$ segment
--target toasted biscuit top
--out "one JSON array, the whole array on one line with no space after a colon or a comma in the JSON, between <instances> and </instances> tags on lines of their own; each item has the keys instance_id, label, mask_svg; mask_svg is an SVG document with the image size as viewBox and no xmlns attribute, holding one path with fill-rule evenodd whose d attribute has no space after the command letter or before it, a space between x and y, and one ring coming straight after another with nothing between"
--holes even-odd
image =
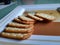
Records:
<instances>
[{"instance_id":1,"label":"toasted biscuit top","mask_svg":"<svg viewBox=\"0 0 60 45\"><path fill-rule=\"evenodd\" d=\"M43 19L36 16L35 17L35 13L28 13L28 15L26 15L36 20L38 20L42 21Z\"/></svg>"},{"instance_id":2,"label":"toasted biscuit top","mask_svg":"<svg viewBox=\"0 0 60 45\"><path fill-rule=\"evenodd\" d=\"M12 33L2 32L1 35L4 36L11 38L24 38L24 36L27 36L31 34L29 33L23 33L25 34L19 33Z\"/></svg>"},{"instance_id":3,"label":"toasted biscuit top","mask_svg":"<svg viewBox=\"0 0 60 45\"><path fill-rule=\"evenodd\" d=\"M31 30L32 28L33 27L29 28L16 28L10 27L6 27L5 30Z\"/></svg>"},{"instance_id":4,"label":"toasted biscuit top","mask_svg":"<svg viewBox=\"0 0 60 45\"><path fill-rule=\"evenodd\" d=\"M27 24L18 23L14 22L12 22L7 25L11 25L22 26L30 26Z\"/></svg>"},{"instance_id":5,"label":"toasted biscuit top","mask_svg":"<svg viewBox=\"0 0 60 45\"><path fill-rule=\"evenodd\" d=\"M34 21L35 22L27 21L22 21L21 19L15 18L14 21L16 21L20 23L29 24L34 24L36 22Z\"/></svg>"},{"instance_id":6,"label":"toasted biscuit top","mask_svg":"<svg viewBox=\"0 0 60 45\"><path fill-rule=\"evenodd\" d=\"M28 34L30 33L14 33L2 32L2 34L11 35L21 35L19 36Z\"/></svg>"},{"instance_id":7,"label":"toasted biscuit top","mask_svg":"<svg viewBox=\"0 0 60 45\"><path fill-rule=\"evenodd\" d=\"M53 16L48 14L42 13L36 13L35 15L39 17L45 18L49 20L54 20L56 18Z\"/></svg>"},{"instance_id":8,"label":"toasted biscuit top","mask_svg":"<svg viewBox=\"0 0 60 45\"><path fill-rule=\"evenodd\" d=\"M25 16L19 16L20 19L24 21L29 21L34 22L35 20Z\"/></svg>"}]
</instances>

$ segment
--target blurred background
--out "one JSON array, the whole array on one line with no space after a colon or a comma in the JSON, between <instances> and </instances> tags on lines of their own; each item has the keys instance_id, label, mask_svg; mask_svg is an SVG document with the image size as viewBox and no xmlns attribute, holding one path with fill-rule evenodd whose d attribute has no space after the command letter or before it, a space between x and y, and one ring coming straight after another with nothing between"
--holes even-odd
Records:
<instances>
[{"instance_id":1,"label":"blurred background","mask_svg":"<svg viewBox=\"0 0 60 45\"><path fill-rule=\"evenodd\" d=\"M0 0L0 19L6 15L14 9L19 5L32 5L35 4L33 5L40 4L60 4L60 0Z\"/></svg>"},{"instance_id":2,"label":"blurred background","mask_svg":"<svg viewBox=\"0 0 60 45\"><path fill-rule=\"evenodd\" d=\"M10 4L12 2L17 2L17 4L25 5L28 4L55 4L53 3L57 4L55 3L60 3L60 0L0 0L0 5L3 1L5 5L6 4Z\"/></svg>"},{"instance_id":3,"label":"blurred background","mask_svg":"<svg viewBox=\"0 0 60 45\"><path fill-rule=\"evenodd\" d=\"M57 4L55 3L60 3L60 0L16 0L18 3L23 5L28 4L55 4L53 3Z\"/></svg>"}]
</instances>

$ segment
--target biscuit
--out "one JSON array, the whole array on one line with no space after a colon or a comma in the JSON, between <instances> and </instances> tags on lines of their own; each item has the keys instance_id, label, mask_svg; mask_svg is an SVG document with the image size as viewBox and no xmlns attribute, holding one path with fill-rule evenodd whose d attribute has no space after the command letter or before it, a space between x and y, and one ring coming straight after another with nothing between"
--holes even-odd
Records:
<instances>
[{"instance_id":1,"label":"biscuit","mask_svg":"<svg viewBox=\"0 0 60 45\"><path fill-rule=\"evenodd\" d=\"M28 13L27 16L31 18L36 20L43 21L43 19L36 16L35 15L34 13Z\"/></svg>"},{"instance_id":2,"label":"biscuit","mask_svg":"<svg viewBox=\"0 0 60 45\"><path fill-rule=\"evenodd\" d=\"M6 32L15 33L26 33L34 31L33 30L33 26L29 28L18 28L10 27L6 27L4 31Z\"/></svg>"},{"instance_id":3,"label":"biscuit","mask_svg":"<svg viewBox=\"0 0 60 45\"><path fill-rule=\"evenodd\" d=\"M27 28L31 27L31 25L19 23L13 22L11 22L7 25L11 27L23 28Z\"/></svg>"},{"instance_id":4,"label":"biscuit","mask_svg":"<svg viewBox=\"0 0 60 45\"><path fill-rule=\"evenodd\" d=\"M29 24L34 24L35 22L23 21L20 19L16 18L13 20L20 23Z\"/></svg>"},{"instance_id":5,"label":"biscuit","mask_svg":"<svg viewBox=\"0 0 60 45\"><path fill-rule=\"evenodd\" d=\"M33 34L31 33L12 33L2 32L1 35L2 37L14 39L21 39L19 40L27 39Z\"/></svg>"},{"instance_id":6,"label":"biscuit","mask_svg":"<svg viewBox=\"0 0 60 45\"><path fill-rule=\"evenodd\" d=\"M51 15L43 13L36 13L35 16L39 17L44 19L51 20L51 21L55 19L55 17Z\"/></svg>"},{"instance_id":7,"label":"biscuit","mask_svg":"<svg viewBox=\"0 0 60 45\"><path fill-rule=\"evenodd\" d=\"M23 21L34 22L35 20L25 16L19 16L17 17Z\"/></svg>"}]
</instances>

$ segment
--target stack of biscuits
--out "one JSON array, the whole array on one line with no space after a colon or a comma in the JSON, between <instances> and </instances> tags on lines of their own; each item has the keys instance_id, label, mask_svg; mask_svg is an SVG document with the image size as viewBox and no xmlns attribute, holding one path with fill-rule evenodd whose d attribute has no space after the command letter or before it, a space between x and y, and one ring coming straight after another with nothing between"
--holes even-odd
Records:
<instances>
[{"instance_id":1,"label":"stack of biscuits","mask_svg":"<svg viewBox=\"0 0 60 45\"><path fill-rule=\"evenodd\" d=\"M27 39L31 36L34 30L34 23L37 21L41 21L41 22L45 20L45 19L50 20L51 20L51 21L55 19L55 17L53 16L51 16L47 14L39 13L34 13L29 12L25 13L21 16L19 16L13 20L13 21L8 24L7 25L5 29L1 34L2 37L10 38L15 39L21 39L19 40Z\"/></svg>"}]
</instances>

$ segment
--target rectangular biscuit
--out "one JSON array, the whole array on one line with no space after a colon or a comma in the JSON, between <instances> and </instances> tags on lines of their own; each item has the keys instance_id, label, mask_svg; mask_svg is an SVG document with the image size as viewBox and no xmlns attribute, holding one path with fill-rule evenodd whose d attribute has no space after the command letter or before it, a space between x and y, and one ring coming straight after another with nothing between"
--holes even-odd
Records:
<instances>
[{"instance_id":1,"label":"rectangular biscuit","mask_svg":"<svg viewBox=\"0 0 60 45\"><path fill-rule=\"evenodd\" d=\"M43 13L36 13L35 15L38 17L49 20L51 20L51 21L55 19L55 17L51 15Z\"/></svg>"},{"instance_id":2,"label":"rectangular biscuit","mask_svg":"<svg viewBox=\"0 0 60 45\"><path fill-rule=\"evenodd\" d=\"M13 20L20 23L29 24L34 24L35 22L23 21L20 19L16 18Z\"/></svg>"},{"instance_id":3,"label":"rectangular biscuit","mask_svg":"<svg viewBox=\"0 0 60 45\"><path fill-rule=\"evenodd\" d=\"M34 22L35 20L25 16L19 16L18 18L22 20L23 21Z\"/></svg>"},{"instance_id":4,"label":"rectangular biscuit","mask_svg":"<svg viewBox=\"0 0 60 45\"><path fill-rule=\"evenodd\" d=\"M12 33L2 32L1 35L2 37L14 39L19 39L20 40L27 39L33 34L31 33L23 33L25 34L19 33Z\"/></svg>"},{"instance_id":5,"label":"rectangular biscuit","mask_svg":"<svg viewBox=\"0 0 60 45\"><path fill-rule=\"evenodd\" d=\"M31 25L25 24L15 22L11 22L7 25L11 27L23 28L27 28L31 27Z\"/></svg>"},{"instance_id":6,"label":"rectangular biscuit","mask_svg":"<svg viewBox=\"0 0 60 45\"><path fill-rule=\"evenodd\" d=\"M30 13L30 12L26 15L31 18L39 21L43 21L43 19L36 16L35 15L34 13Z\"/></svg>"},{"instance_id":7,"label":"rectangular biscuit","mask_svg":"<svg viewBox=\"0 0 60 45\"><path fill-rule=\"evenodd\" d=\"M14 33L12 32L17 33L26 33L34 31L33 30L33 26L29 28L18 28L10 27L6 27L4 31L7 32Z\"/></svg>"}]
</instances>

